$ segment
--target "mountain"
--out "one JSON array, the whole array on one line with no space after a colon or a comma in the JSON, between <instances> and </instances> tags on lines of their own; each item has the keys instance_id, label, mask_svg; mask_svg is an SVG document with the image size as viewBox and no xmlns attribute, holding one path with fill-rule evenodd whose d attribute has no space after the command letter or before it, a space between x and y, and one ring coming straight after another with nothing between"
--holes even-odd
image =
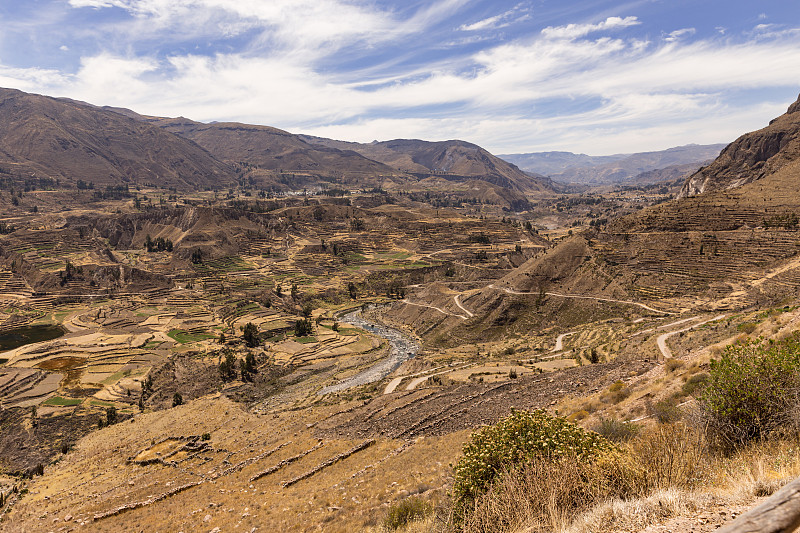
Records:
<instances>
[{"instance_id":1,"label":"mountain","mask_svg":"<svg viewBox=\"0 0 800 533\"><path fill-rule=\"evenodd\" d=\"M604 184L625 182L640 174L651 171L681 165L696 165L695 168L716 157L724 146L720 144L708 145L699 145L692 144L659 151L596 157L565 152L549 152L525 154L511 154L500 157L517 164L526 171L546 173L553 180L565 183L592 184Z\"/></svg>"},{"instance_id":2,"label":"mountain","mask_svg":"<svg viewBox=\"0 0 800 533\"><path fill-rule=\"evenodd\" d=\"M367 144L339 141L303 135L303 139L313 144L355 151L368 158L385 164L403 172L420 175L440 175L455 181L462 181L476 179L520 192L552 192L552 182L543 176L527 174L520 169L474 144L457 140L436 142L408 139L401 139Z\"/></svg>"},{"instance_id":3,"label":"mountain","mask_svg":"<svg viewBox=\"0 0 800 533\"><path fill-rule=\"evenodd\" d=\"M365 157L353 151L309 144L299 136L273 127L234 123L202 123L183 118L147 118L150 122L169 132L193 141L207 150L220 160L233 163L245 162L269 170L304 171L321 174L352 173L389 174L399 174L394 169Z\"/></svg>"},{"instance_id":4,"label":"mountain","mask_svg":"<svg viewBox=\"0 0 800 533\"><path fill-rule=\"evenodd\" d=\"M800 160L800 98L788 108L785 114L771 121L768 126L760 130L745 134L726 147L715 161L706 167L700 169L687 179L680 193L681 198L694 196L710 191L732 189L777 173L782 169Z\"/></svg>"},{"instance_id":5,"label":"mountain","mask_svg":"<svg viewBox=\"0 0 800 533\"><path fill-rule=\"evenodd\" d=\"M83 180L99 186L130 184L153 184L188 189L211 187L232 182L236 178L233 170L197 145L154 126L107 110L79 102L36 95L10 89L0 89L0 170L0 175L14 179L34 177L58 179L67 183Z\"/></svg>"},{"instance_id":6,"label":"mountain","mask_svg":"<svg viewBox=\"0 0 800 533\"><path fill-rule=\"evenodd\" d=\"M577 154L570 152L556 151L542 152L516 154L501 154L497 156L513 164L526 171L540 173L548 176L558 174L572 168L588 168L625 159L630 154L620 154L604 156L590 156L586 154Z\"/></svg>"}]
</instances>

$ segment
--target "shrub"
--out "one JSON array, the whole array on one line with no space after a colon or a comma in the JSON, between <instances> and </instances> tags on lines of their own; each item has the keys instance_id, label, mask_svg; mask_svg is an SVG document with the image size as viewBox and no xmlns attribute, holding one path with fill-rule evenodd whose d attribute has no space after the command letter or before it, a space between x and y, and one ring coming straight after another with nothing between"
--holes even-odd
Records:
<instances>
[{"instance_id":1,"label":"shrub","mask_svg":"<svg viewBox=\"0 0 800 533\"><path fill-rule=\"evenodd\" d=\"M741 332L746 334L750 334L753 333L757 326L757 324L752 322L745 322L737 326L737 330Z\"/></svg>"},{"instance_id":2,"label":"shrub","mask_svg":"<svg viewBox=\"0 0 800 533\"><path fill-rule=\"evenodd\" d=\"M657 420L660 424L667 424L675 422L681 419L683 415L680 409L673 403L667 400L662 400L656 403L648 405L648 410L651 416Z\"/></svg>"},{"instance_id":3,"label":"shrub","mask_svg":"<svg viewBox=\"0 0 800 533\"><path fill-rule=\"evenodd\" d=\"M616 442L622 442L627 441L639 434L640 427L632 422L619 420L614 418L607 418L601 417L597 425L593 428L597 433L611 441Z\"/></svg>"},{"instance_id":4,"label":"shrub","mask_svg":"<svg viewBox=\"0 0 800 533\"><path fill-rule=\"evenodd\" d=\"M736 446L765 436L779 429L795 429L799 426L798 415L800 388L800 333L796 332L789 337L776 343L763 344L759 338L726 348L719 360L712 360L708 381L699 403L705 416L710 439L717 445L724 447Z\"/></svg>"},{"instance_id":5,"label":"shrub","mask_svg":"<svg viewBox=\"0 0 800 533\"><path fill-rule=\"evenodd\" d=\"M392 532L414 521L424 518L433 512L433 506L428 502L418 497L409 497L393 505L389 509L388 514L384 522L385 528Z\"/></svg>"},{"instance_id":6,"label":"shrub","mask_svg":"<svg viewBox=\"0 0 800 533\"><path fill-rule=\"evenodd\" d=\"M679 423L655 426L642 432L635 438L630 441L628 448L641 476L638 492L643 493L655 489L673 487L690 487L700 480L709 458L703 433L684 423Z\"/></svg>"},{"instance_id":7,"label":"shrub","mask_svg":"<svg viewBox=\"0 0 800 533\"><path fill-rule=\"evenodd\" d=\"M454 468L453 498L457 513L461 512L490 487L503 473L537 457L554 458L569 456L576 461L591 461L602 452L612 450L615 446L598 434L584 430L563 418L551 416L542 410L532 412L514 411L495 425L482 428L472 434L463 447L463 455Z\"/></svg>"},{"instance_id":8,"label":"shrub","mask_svg":"<svg viewBox=\"0 0 800 533\"><path fill-rule=\"evenodd\" d=\"M607 392L602 395L602 399L605 401L610 402L615 404L620 402L630 395L630 390L620 379L610 386Z\"/></svg>"},{"instance_id":9,"label":"shrub","mask_svg":"<svg viewBox=\"0 0 800 533\"><path fill-rule=\"evenodd\" d=\"M668 372L672 372L680 367L684 366L683 361L673 358L669 358L665 363L665 367Z\"/></svg>"},{"instance_id":10,"label":"shrub","mask_svg":"<svg viewBox=\"0 0 800 533\"><path fill-rule=\"evenodd\" d=\"M585 410L579 410L574 412L567 417L568 422L576 422L582 420L588 416L589 416L589 413Z\"/></svg>"},{"instance_id":11,"label":"shrub","mask_svg":"<svg viewBox=\"0 0 800 533\"><path fill-rule=\"evenodd\" d=\"M172 406L174 407L179 406L183 404L183 400L182 396L179 392L175 392L173 396Z\"/></svg>"},{"instance_id":12,"label":"shrub","mask_svg":"<svg viewBox=\"0 0 800 533\"><path fill-rule=\"evenodd\" d=\"M636 480L640 476L631 462L617 451L601 454L594 462L581 461L569 455L556 458L536 457L513 471L508 471L487 492L476 499L469 513L464 516L460 529L463 533L487 533L527 531L562 531L571 518L602 501L617 497L622 498L635 494Z\"/></svg>"},{"instance_id":13,"label":"shrub","mask_svg":"<svg viewBox=\"0 0 800 533\"><path fill-rule=\"evenodd\" d=\"M689 378L683 386L681 391L684 396L692 396L700 389L705 385L709 378L709 374L703 372L694 375Z\"/></svg>"}]
</instances>

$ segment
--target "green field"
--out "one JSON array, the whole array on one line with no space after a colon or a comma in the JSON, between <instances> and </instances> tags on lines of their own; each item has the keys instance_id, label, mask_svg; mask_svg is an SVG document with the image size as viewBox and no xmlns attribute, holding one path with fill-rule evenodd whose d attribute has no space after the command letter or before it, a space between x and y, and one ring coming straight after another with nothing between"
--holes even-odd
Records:
<instances>
[{"instance_id":1,"label":"green field","mask_svg":"<svg viewBox=\"0 0 800 533\"><path fill-rule=\"evenodd\" d=\"M204 340L216 338L216 335L208 333L192 333L181 330L175 329L170 331L167 335L178 343L183 344L196 342Z\"/></svg>"},{"instance_id":2,"label":"green field","mask_svg":"<svg viewBox=\"0 0 800 533\"><path fill-rule=\"evenodd\" d=\"M56 397L50 398L44 401L41 405L60 406L73 406L81 404L84 401L81 399L65 398L57 396Z\"/></svg>"}]
</instances>

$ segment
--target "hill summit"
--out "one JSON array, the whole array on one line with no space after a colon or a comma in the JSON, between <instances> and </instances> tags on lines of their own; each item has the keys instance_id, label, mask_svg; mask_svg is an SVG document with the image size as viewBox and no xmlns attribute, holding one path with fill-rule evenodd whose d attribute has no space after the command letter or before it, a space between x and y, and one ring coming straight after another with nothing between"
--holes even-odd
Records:
<instances>
[{"instance_id":1,"label":"hill summit","mask_svg":"<svg viewBox=\"0 0 800 533\"><path fill-rule=\"evenodd\" d=\"M711 191L736 188L774 174L788 165L800 159L800 98L790 106L785 114L771 121L768 126L760 130L743 135L724 149L716 160L706 167L700 169L688 178L679 194L679 198L694 196Z\"/></svg>"}]
</instances>

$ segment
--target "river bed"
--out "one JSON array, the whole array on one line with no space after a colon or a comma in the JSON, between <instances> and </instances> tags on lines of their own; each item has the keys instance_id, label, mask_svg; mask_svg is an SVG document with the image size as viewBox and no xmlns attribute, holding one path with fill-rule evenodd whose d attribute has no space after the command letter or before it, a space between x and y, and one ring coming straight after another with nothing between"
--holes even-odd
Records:
<instances>
[{"instance_id":1,"label":"river bed","mask_svg":"<svg viewBox=\"0 0 800 533\"><path fill-rule=\"evenodd\" d=\"M420 351L420 346L415 340L396 329L370 321L363 317L360 310L341 316L342 321L384 338L389 342L390 346L389 356L365 370L340 382L321 389L317 395L322 395L341 391L353 387L359 386L378 381L384 378L406 361L414 357Z\"/></svg>"}]
</instances>

